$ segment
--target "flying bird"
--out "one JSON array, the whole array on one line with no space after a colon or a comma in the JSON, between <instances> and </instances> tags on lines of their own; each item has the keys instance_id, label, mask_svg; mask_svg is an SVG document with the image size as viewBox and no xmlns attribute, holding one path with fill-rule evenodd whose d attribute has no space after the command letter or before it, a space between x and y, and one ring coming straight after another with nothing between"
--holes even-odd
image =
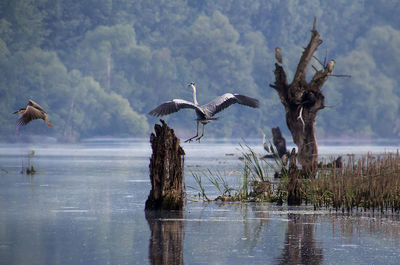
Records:
<instances>
[{"instance_id":1,"label":"flying bird","mask_svg":"<svg viewBox=\"0 0 400 265\"><path fill-rule=\"evenodd\" d=\"M29 100L28 104L25 107L18 110L13 113L14 114L22 114L20 118L18 119L17 124L19 126L26 125L31 121L37 119L43 119L46 123L48 126L53 127L53 126L48 120L47 122L48 115L46 111L38 104L32 100Z\"/></svg>"},{"instance_id":2,"label":"flying bird","mask_svg":"<svg viewBox=\"0 0 400 265\"><path fill-rule=\"evenodd\" d=\"M259 108L259 101L253 98L238 94L227 93L223 95L216 98L207 104L203 105L199 105L197 101L196 94L196 90L195 83L191 82L191 83L187 85L193 89L193 102L188 101L181 99L174 99L170 101L165 102L149 112L149 114L157 117L177 112L181 109L190 108L195 110L197 117L197 130L196 135L186 140L185 142L191 142L195 137L198 142L204 135L204 126L213 120L217 120L219 118L212 117L217 113L230 106L231 105L236 103L254 108ZM202 129L202 133L199 137L199 122L203 125Z\"/></svg>"},{"instance_id":3,"label":"flying bird","mask_svg":"<svg viewBox=\"0 0 400 265\"><path fill-rule=\"evenodd\" d=\"M333 71L335 63L335 60L332 59L332 61L331 59L327 65L327 68L328 74L331 74Z\"/></svg>"},{"instance_id":4,"label":"flying bird","mask_svg":"<svg viewBox=\"0 0 400 265\"><path fill-rule=\"evenodd\" d=\"M282 57L280 53L280 49L281 48L277 47L275 49L275 57L277 61L281 64L282 64Z\"/></svg>"}]
</instances>

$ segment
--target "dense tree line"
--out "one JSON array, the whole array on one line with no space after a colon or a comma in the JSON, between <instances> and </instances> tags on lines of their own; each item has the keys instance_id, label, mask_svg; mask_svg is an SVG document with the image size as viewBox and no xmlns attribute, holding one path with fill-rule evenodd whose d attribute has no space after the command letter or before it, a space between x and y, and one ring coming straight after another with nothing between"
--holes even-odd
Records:
<instances>
[{"instance_id":1,"label":"dense tree line","mask_svg":"<svg viewBox=\"0 0 400 265\"><path fill-rule=\"evenodd\" d=\"M321 137L349 135L388 137L398 136L400 131L399 88L400 76L396 73L400 60L400 4L391 0L371 1L294 1L230 0L213 1L175 0L98 0L94 1L60 0L2 0L0 4L0 134L3 140L15 135L15 117L12 113L32 98L48 110L53 129L38 121L18 130L20 134L43 134L61 139L76 139L95 136L147 136L156 119L147 115L148 111L162 102L174 98L192 99L192 95L186 84L192 81L197 83L199 103L204 103L225 92L236 92L259 98L261 102L260 110L249 110L236 106L220 114L224 121L215 123L207 129L207 135L218 137L238 137L257 136L259 127L268 132L270 127L280 126L287 133L284 111L275 92L267 85L273 81L274 57L273 51L276 46L282 47L283 64L291 79L304 45L309 39L313 16L317 16L317 27L324 41L317 55L322 60L327 49L328 57L336 60L335 73L352 74L352 79L330 78L324 89L328 108L319 113L317 128ZM179 136L192 135L195 126L193 113L183 111L166 118Z\"/></svg>"}]
</instances>

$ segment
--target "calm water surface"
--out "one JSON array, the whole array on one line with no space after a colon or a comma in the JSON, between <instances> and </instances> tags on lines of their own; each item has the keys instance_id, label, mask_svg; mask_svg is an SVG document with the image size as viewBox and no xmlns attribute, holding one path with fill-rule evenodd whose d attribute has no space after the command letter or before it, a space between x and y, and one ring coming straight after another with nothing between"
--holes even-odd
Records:
<instances>
[{"instance_id":1,"label":"calm water surface","mask_svg":"<svg viewBox=\"0 0 400 265\"><path fill-rule=\"evenodd\" d=\"M184 211L145 215L144 207L150 188L148 173L149 158L151 154L150 146L146 140L102 140L87 141L76 145L48 144L0 144L0 264L171 264L175 263L196 264L400 264L400 225L399 216L384 216L365 214L351 216L333 213L325 210L315 211L308 207L281 207L266 203L236 203L222 204L191 201L197 192L187 187L189 199ZM218 171L228 176L228 181L236 182L243 165L238 159L241 152L238 142L209 141L199 144L185 144L185 178L187 186L196 186L191 173L204 174L209 169L214 172ZM340 146L321 145L319 149L321 155L326 158L342 154L352 154L394 152L400 147L394 143L384 143L384 145ZM32 177L20 173L22 165L29 165L27 154L34 149L35 154L30 162L38 172ZM258 141L249 143L257 152L262 153L262 148ZM218 195L211 185L206 184L210 197Z\"/></svg>"}]
</instances>

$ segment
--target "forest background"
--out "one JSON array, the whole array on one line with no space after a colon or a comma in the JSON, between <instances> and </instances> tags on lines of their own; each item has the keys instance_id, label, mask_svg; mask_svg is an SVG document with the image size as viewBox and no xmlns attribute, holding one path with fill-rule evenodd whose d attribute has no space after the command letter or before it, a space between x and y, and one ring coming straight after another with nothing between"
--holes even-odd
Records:
<instances>
[{"instance_id":1,"label":"forest background","mask_svg":"<svg viewBox=\"0 0 400 265\"><path fill-rule=\"evenodd\" d=\"M269 132L271 127L280 126L284 134L290 135L286 125L284 109L275 91L268 85L274 81L274 48L280 45L283 58L283 65L291 81L303 48L309 41L313 18L317 16L317 28L323 42L316 54L322 61L327 50L328 59L336 59L335 74L351 74L351 79L331 77L323 88L327 107L319 113L316 126L318 138L398 138L400 134L400 74L400 2L395 0L309 1L221 0L217 1L173 0L86 0L0 0L0 141L15 140L17 135L44 135L66 141L102 136L123 137L147 137L157 119L146 114L162 102L175 98L192 100L192 92L187 83L196 82L198 102L204 104L227 91L259 98L261 108L256 110L237 105L217 115L222 119L207 127L207 137L239 138L244 137L259 137L259 129ZM12 113L27 103L32 98L48 111L54 127L50 128L42 122L36 121L16 130L16 116ZM195 114L191 111L182 111L164 118L180 137L191 136L195 130ZM312 61L313 66L320 67L317 61ZM314 70L310 67L308 77Z\"/></svg>"}]
</instances>

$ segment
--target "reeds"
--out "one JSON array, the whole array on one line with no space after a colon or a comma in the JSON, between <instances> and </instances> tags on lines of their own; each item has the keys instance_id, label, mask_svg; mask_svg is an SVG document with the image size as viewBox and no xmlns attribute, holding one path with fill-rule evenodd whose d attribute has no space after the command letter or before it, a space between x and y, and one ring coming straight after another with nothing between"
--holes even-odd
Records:
<instances>
[{"instance_id":1,"label":"reeds","mask_svg":"<svg viewBox=\"0 0 400 265\"><path fill-rule=\"evenodd\" d=\"M204 186L202 175L218 190L219 196L214 200L229 201L264 201L281 203L286 200L287 192L285 187L287 184L287 170L284 162L276 154L276 150L272 150L276 155L273 163L266 161L268 160L260 159L261 155L256 153L247 145L240 145L242 151L241 156L241 160L244 164L242 174L238 172L234 171L226 173L217 172L213 172L209 169L200 175L196 173L192 173L195 181L198 187L189 187L199 192L198 193L200 199L201 198L205 201L211 201L207 195ZM268 173L272 170L283 172L282 177L282 181L275 185L269 181ZM239 176L235 186L228 183L227 178L234 174L232 173L238 173Z\"/></svg>"},{"instance_id":2,"label":"reeds","mask_svg":"<svg viewBox=\"0 0 400 265\"><path fill-rule=\"evenodd\" d=\"M19 173L29 175L33 176L36 172L36 171L32 163L33 157L34 159L35 151L33 150L29 152L27 156L28 165L25 168L24 163L24 161L22 161L22 165L21 172Z\"/></svg>"},{"instance_id":3,"label":"reeds","mask_svg":"<svg viewBox=\"0 0 400 265\"><path fill-rule=\"evenodd\" d=\"M306 200L313 204L315 208L324 207L350 212L361 208L365 210L379 211L383 212L389 210L395 212L400 211L400 157L399 152L392 154L385 154L374 156L370 154L363 156L356 161L353 156L349 156L347 161L342 168L323 168L318 171L317 178L313 179L308 179L304 181L304 196Z\"/></svg>"},{"instance_id":4,"label":"reeds","mask_svg":"<svg viewBox=\"0 0 400 265\"><path fill-rule=\"evenodd\" d=\"M370 154L363 156L356 160L354 155L350 155L340 168L333 167L334 162L328 166L319 168L313 178L298 179L301 183L299 191L303 202L314 205L315 209L324 207L338 211L349 212L356 210L388 212L386 211L400 212L400 153L395 153L383 154L374 156ZM288 171L286 163L277 156L273 162L261 159L259 154L255 153L250 147L241 145L244 166L237 185L233 186L229 185L225 177L230 174L212 173L209 169L207 178L209 182L216 187L220 194L216 199L226 201L259 201L283 203L287 201L288 193ZM193 175L199 187L199 192L204 200L211 201L206 195L201 177L197 173ZM275 184L271 182L272 177L267 174L272 172L280 170L281 179Z\"/></svg>"},{"instance_id":5,"label":"reeds","mask_svg":"<svg viewBox=\"0 0 400 265\"><path fill-rule=\"evenodd\" d=\"M198 192L198 197L205 201L211 201L211 199L207 196L203 180L204 175L207 181L215 187L219 194L214 200L229 201L246 201L248 198L248 189L249 185L248 180L248 175L246 174L240 175L236 185L229 184L226 178L238 172L233 171L223 174L218 171L213 173L210 169L205 172L199 174L192 172L192 176L193 176L198 187L188 186Z\"/></svg>"},{"instance_id":6,"label":"reeds","mask_svg":"<svg viewBox=\"0 0 400 265\"><path fill-rule=\"evenodd\" d=\"M199 175L195 173L192 172L192 175L196 182L198 186L198 188L192 186L188 186L188 187L198 191L198 197L201 198L206 201L211 201L207 196L206 194L201 175Z\"/></svg>"}]
</instances>

